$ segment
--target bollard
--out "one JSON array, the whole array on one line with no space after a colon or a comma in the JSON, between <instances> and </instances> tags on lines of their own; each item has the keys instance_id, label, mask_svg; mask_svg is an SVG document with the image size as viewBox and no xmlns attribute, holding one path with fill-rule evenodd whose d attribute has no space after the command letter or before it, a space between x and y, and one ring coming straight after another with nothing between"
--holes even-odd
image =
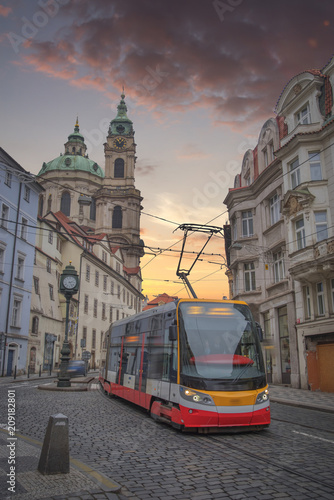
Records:
<instances>
[{"instance_id":1,"label":"bollard","mask_svg":"<svg viewBox=\"0 0 334 500\"><path fill-rule=\"evenodd\" d=\"M39 377L41 377L41 366L40 364L39 373Z\"/></svg>"},{"instance_id":2,"label":"bollard","mask_svg":"<svg viewBox=\"0 0 334 500\"><path fill-rule=\"evenodd\" d=\"M60 413L55 415L50 416L44 439L38 467L38 471L44 475L59 474L65 474L70 472L69 453L69 442L68 421L68 417Z\"/></svg>"},{"instance_id":3,"label":"bollard","mask_svg":"<svg viewBox=\"0 0 334 500\"><path fill-rule=\"evenodd\" d=\"M16 366L15 364L14 371L14 381L16 378Z\"/></svg>"},{"instance_id":4,"label":"bollard","mask_svg":"<svg viewBox=\"0 0 334 500\"><path fill-rule=\"evenodd\" d=\"M28 379L30 376L30 365L28 365L27 376Z\"/></svg>"}]
</instances>

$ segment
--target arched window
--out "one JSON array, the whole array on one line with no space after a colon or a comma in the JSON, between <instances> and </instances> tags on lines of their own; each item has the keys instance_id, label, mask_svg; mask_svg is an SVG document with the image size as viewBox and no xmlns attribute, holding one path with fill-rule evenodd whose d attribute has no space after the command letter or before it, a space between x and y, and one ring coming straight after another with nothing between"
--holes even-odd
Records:
<instances>
[{"instance_id":1,"label":"arched window","mask_svg":"<svg viewBox=\"0 0 334 500\"><path fill-rule=\"evenodd\" d=\"M114 178L124 178L124 160L121 158L117 158L114 163Z\"/></svg>"},{"instance_id":2,"label":"arched window","mask_svg":"<svg viewBox=\"0 0 334 500\"><path fill-rule=\"evenodd\" d=\"M94 198L93 197L91 202L90 209L90 220L96 220L96 202Z\"/></svg>"},{"instance_id":3,"label":"arched window","mask_svg":"<svg viewBox=\"0 0 334 500\"><path fill-rule=\"evenodd\" d=\"M61 198L61 203L60 208L61 212L67 216L71 215L70 214L70 209L71 203L70 194L68 191L64 191Z\"/></svg>"},{"instance_id":4,"label":"arched window","mask_svg":"<svg viewBox=\"0 0 334 500\"><path fill-rule=\"evenodd\" d=\"M43 215L43 210L44 202L43 195L40 195L39 198L39 202L38 215L42 217Z\"/></svg>"},{"instance_id":5,"label":"arched window","mask_svg":"<svg viewBox=\"0 0 334 500\"><path fill-rule=\"evenodd\" d=\"M47 205L47 210L49 213L52 209L52 195L50 194L48 198Z\"/></svg>"},{"instance_id":6,"label":"arched window","mask_svg":"<svg viewBox=\"0 0 334 500\"><path fill-rule=\"evenodd\" d=\"M37 335L38 334L39 322L39 318L36 316L34 316L32 320L32 331L31 329L32 334L33 334Z\"/></svg>"},{"instance_id":7,"label":"arched window","mask_svg":"<svg viewBox=\"0 0 334 500\"><path fill-rule=\"evenodd\" d=\"M122 228L122 208L119 206L115 206L114 211L113 209L112 224L112 228Z\"/></svg>"}]
</instances>

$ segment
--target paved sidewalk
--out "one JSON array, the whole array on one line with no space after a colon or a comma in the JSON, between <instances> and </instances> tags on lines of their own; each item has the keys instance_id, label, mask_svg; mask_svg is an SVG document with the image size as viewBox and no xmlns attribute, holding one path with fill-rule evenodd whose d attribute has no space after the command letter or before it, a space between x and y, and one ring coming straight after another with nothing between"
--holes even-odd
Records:
<instances>
[{"instance_id":1,"label":"paved sidewalk","mask_svg":"<svg viewBox=\"0 0 334 500\"><path fill-rule=\"evenodd\" d=\"M37 470L40 456L42 443L32 439L17 434L15 441L8 437L7 431L1 429L0 436L0 494L2 500L16 499L21 500L63 500L67 499L80 500L126 500L137 498L126 491L127 495L121 494L121 486L109 478L75 459L70 460L70 474L43 475ZM8 458L9 454L8 447L8 439L15 443L15 476L9 477L9 471ZM14 491L8 490L14 484ZM12 478L14 483L9 482Z\"/></svg>"},{"instance_id":2,"label":"paved sidewalk","mask_svg":"<svg viewBox=\"0 0 334 500\"><path fill-rule=\"evenodd\" d=\"M312 409L334 413L334 393L328 393L299 389L295 389L287 386L273 385L269 384L269 394L271 402L277 402L284 404Z\"/></svg>"}]
</instances>

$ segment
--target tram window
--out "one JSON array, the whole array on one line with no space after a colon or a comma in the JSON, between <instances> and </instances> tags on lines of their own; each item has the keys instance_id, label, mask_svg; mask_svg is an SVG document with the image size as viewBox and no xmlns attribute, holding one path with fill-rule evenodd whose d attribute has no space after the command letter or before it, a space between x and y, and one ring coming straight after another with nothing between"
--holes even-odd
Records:
<instances>
[{"instance_id":1,"label":"tram window","mask_svg":"<svg viewBox=\"0 0 334 500\"><path fill-rule=\"evenodd\" d=\"M151 334L155 335L159 334L159 330L163 329L162 328L162 315L158 315L151 318L151 324L150 326Z\"/></svg>"}]
</instances>

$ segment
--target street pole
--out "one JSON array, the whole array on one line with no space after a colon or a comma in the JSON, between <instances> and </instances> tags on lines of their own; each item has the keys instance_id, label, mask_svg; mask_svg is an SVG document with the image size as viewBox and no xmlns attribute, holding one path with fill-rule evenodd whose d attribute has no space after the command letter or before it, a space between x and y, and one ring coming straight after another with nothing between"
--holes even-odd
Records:
<instances>
[{"instance_id":1,"label":"street pole","mask_svg":"<svg viewBox=\"0 0 334 500\"><path fill-rule=\"evenodd\" d=\"M70 349L68 340L69 320L69 309L71 297L79 291L79 278L75 269L70 263L64 270L60 278L60 284L59 291L65 296L66 302L65 336L61 353L61 358L60 371L57 386L60 387L71 387L70 377L68 372L68 368L70 357Z\"/></svg>"},{"instance_id":2,"label":"street pole","mask_svg":"<svg viewBox=\"0 0 334 500\"><path fill-rule=\"evenodd\" d=\"M68 335L69 313L69 309L70 301L72 294L65 293L66 303L66 308L65 331L65 337L62 348L61 353L61 357L60 372L57 385L59 387L71 387L70 377L68 371L68 366L70 358L70 350L68 340Z\"/></svg>"}]
</instances>

